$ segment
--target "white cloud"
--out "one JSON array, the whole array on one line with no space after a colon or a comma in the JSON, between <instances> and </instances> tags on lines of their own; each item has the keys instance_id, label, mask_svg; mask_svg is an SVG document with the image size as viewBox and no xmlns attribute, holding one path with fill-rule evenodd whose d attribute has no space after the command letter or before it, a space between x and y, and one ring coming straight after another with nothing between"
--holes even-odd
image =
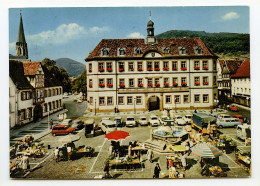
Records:
<instances>
[{"instance_id":1,"label":"white cloud","mask_svg":"<svg viewBox=\"0 0 260 186\"><path fill-rule=\"evenodd\" d=\"M9 43L9 54L11 54L15 55L16 51L16 42L11 42L13 43Z\"/></svg>"},{"instance_id":2,"label":"white cloud","mask_svg":"<svg viewBox=\"0 0 260 186\"><path fill-rule=\"evenodd\" d=\"M130 38L144 38L144 36L138 32L134 32L129 34L125 37Z\"/></svg>"},{"instance_id":3,"label":"white cloud","mask_svg":"<svg viewBox=\"0 0 260 186\"><path fill-rule=\"evenodd\" d=\"M228 13L223 16L222 17L223 20L228 20L237 19L241 16L236 12L230 12Z\"/></svg>"},{"instance_id":4,"label":"white cloud","mask_svg":"<svg viewBox=\"0 0 260 186\"><path fill-rule=\"evenodd\" d=\"M89 29L90 32L100 32L109 31L109 28L107 27L99 27L95 26Z\"/></svg>"}]
</instances>

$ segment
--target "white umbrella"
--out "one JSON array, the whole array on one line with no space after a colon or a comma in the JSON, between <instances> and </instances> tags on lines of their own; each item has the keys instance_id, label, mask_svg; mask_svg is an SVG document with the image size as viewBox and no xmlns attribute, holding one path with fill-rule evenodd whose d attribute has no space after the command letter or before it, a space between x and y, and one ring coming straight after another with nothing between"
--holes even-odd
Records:
<instances>
[{"instance_id":1,"label":"white umbrella","mask_svg":"<svg viewBox=\"0 0 260 186\"><path fill-rule=\"evenodd\" d=\"M66 136L61 138L61 139L58 140L59 142L64 143L69 143L73 142L78 141L81 137L77 135L72 135L70 134Z\"/></svg>"}]
</instances>

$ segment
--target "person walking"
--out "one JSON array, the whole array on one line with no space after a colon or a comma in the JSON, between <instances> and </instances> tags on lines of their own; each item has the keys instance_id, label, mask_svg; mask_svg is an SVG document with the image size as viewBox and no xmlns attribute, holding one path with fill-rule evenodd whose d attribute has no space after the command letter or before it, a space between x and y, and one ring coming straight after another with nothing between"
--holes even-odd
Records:
<instances>
[{"instance_id":1,"label":"person walking","mask_svg":"<svg viewBox=\"0 0 260 186\"><path fill-rule=\"evenodd\" d=\"M151 149L149 149L147 153L148 160L152 163L153 155L153 153Z\"/></svg>"},{"instance_id":2,"label":"person walking","mask_svg":"<svg viewBox=\"0 0 260 186\"><path fill-rule=\"evenodd\" d=\"M159 178L159 176L161 169L158 162L157 164L156 162L156 165L154 169L154 178Z\"/></svg>"},{"instance_id":3,"label":"person walking","mask_svg":"<svg viewBox=\"0 0 260 186\"><path fill-rule=\"evenodd\" d=\"M184 171L186 170L186 154L183 153L181 157L182 166Z\"/></svg>"},{"instance_id":4,"label":"person walking","mask_svg":"<svg viewBox=\"0 0 260 186\"><path fill-rule=\"evenodd\" d=\"M68 158L68 154L66 145L65 143L63 148L62 146L62 152L63 158L66 162Z\"/></svg>"},{"instance_id":5,"label":"person walking","mask_svg":"<svg viewBox=\"0 0 260 186\"><path fill-rule=\"evenodd\" d=\"M53 124L53 120L51 118L49 125L50 125L50 129L52 129Z\"/></svg>"},{"instance_id":6,"label":"person walking","mask_svg":"<svg viewBox=\"0 0 260 186\"><path fill-rule=\"evenodd\" d=\"M55 161L58 162L59 160L59 148L57 146L55 150L54 149L54 153Z\"/></svg>"},{"instance_id":7,"label":"person walking","mask_svg":"<svg viewBox=\"0 0 260 186\"><path fill-rule=\"evenodd\" d=\"M70 159L72 152L72 148L69 146L67 146L68 160L71 161L71 157Z\"/></svg>"},{"instance_id":8,"label":"person walking","mask_svg":"<svg viewBox=\"0 0 260 186\"><path fill-rule=\"evenodd\" d=\"M168 170L169 168L169 161L166 157L166 164Z\"/></svg>"}]
</instances>

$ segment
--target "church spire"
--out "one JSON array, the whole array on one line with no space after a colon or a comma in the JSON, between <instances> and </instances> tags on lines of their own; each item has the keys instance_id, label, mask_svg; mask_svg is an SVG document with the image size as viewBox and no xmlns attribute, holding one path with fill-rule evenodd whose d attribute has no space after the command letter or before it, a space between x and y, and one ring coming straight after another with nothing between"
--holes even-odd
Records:
<instances>
[{"instance_id":1,"label":"church spire","mask_svg":"<svg viewBox=\"0 0 260 186\"><path fill-rule=\"evenodd\" d=\"M23 22L21 12L20 15L20 22L19 27L18 36L16 44L16 56L26 57L24 58L28 59L28 53L27 44L25 38L24 30L23 26Z\"/></svg>"}]
</instances>

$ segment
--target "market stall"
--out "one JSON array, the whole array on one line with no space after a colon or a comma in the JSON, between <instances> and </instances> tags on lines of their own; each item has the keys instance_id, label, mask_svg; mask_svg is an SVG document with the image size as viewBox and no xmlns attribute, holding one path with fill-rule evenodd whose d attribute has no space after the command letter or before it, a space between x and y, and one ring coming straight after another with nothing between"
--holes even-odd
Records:
<instances>
[{"instance_id":1,"label":"market stall","mask_svg":"<svg viewBox=\"0 0 260 186\"><path fill-rule=\"evenodd\" d=\"M107 161L108 162L111 169L118 169L131 170L135 170L142 167L141 164L140 160L137 158L128 158L124 157L116 158L111 157L113 158L108 158Z\"/></svg>"},{"instance_id":2,"label":"market stall","mask_svg":"<svg viewBox=\"0 0 260 186\"><path fill-rule=\"evenodd\" d=\"M166 158L168 161L168 162L172 161L174 167L179 168L181 167L181 157L177 154L173 154L175 155L166 156Z\"/></svg>"},{"instance_id":3,"label":"market stall","mask_svg":"<svg viewBox=\"0 0 260 186\"><path fill-rule=\"evenodd\" d=\"M212 166L210 167L209 168L210 176L213 177L226 177L227 176L226 173L224 173L220 166Z\"/></svg>"},{"instance_id":4,"label":"market stall","mask_svg":"<svg viewBox=\"0 0 260 186\"><path fill-rule=\"evenodd\" d=\"M249 170L251 165L251 153L248 152L238 151L235 153L236 157L236 162L239 164L243 166Z\"/></svg>"},{"instance_id":5,"label":"market stall","mask_svg":"<svg viewBox=\"0 0 260 186\"><path fill-rule=\"evenodd\" d=\"M78 156L78 155L82 157L82 156L87 157L93 157L94 153L94 151L95 151L93 147L87 146L85 147L83 147L77 150L76 152L76 156Z\"/></svg>"}]
</instances>

